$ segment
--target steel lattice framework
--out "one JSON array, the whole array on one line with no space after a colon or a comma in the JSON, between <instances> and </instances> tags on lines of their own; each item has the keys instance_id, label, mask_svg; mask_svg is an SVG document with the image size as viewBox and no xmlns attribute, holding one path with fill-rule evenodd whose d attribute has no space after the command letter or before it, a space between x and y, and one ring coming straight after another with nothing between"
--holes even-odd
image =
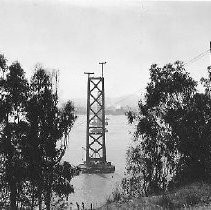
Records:
<instances>
[{"instance_id":1,"label":"steel lattice framework","mask_svg":"<svg viewBox=\"0 0 211 210\"><path fill-rule=\"evenodd\" d=\"M90 76L91 73L88 73L88 77L87 98L87 123L86 144L86 164L90 164L90 162L106 162L106 157L105 136L105 131L106 133L105 124L105 106L104 85L104 77L91 77Z\"/></svg>"}]
</instances>

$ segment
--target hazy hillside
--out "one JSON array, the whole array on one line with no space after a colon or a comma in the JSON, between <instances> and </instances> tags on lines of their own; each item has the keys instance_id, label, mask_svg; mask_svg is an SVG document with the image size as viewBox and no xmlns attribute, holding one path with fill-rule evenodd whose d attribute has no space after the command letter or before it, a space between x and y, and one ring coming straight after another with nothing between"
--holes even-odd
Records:
<instances>
[{"instance_id":1,"label":"hazy hillside","mask_svg":"<svg viewBox=\"0 0 211 210\"><path fill-rule=\"evenodd\" d=\"M108 97L105 98L106 107L110 107L113 106L118 108L119 107L127 107L125 106L132 107L136 107L140 98L139 96L134 94L129 94L131 95L126 95L114 98ZM86 98L73 98L72 100L74 103L76 107L86 107Z\"/></svg>"}]
</instances>

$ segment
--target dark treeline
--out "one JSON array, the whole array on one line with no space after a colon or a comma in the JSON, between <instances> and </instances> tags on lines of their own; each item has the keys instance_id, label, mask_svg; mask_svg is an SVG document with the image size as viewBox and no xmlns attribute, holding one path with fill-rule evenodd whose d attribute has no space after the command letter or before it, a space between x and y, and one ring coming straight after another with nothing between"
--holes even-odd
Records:
<instances>
[{"instance_id":1,"label":"dark treeline","mask_svg":"<svg viewBox=\"0 0 211 210\"><path fill-rule=\"evenodd\" d=\"M0 208L6 209L6 208L14 210L19 208L26 209L33 209L36 207L49 209L58 202L65 201L69 194L73 192L73 187L70 183L71 178L78 173L78 169L73 167L67 162L60 163L66 149L68 141L68 135L76 118L73 104L69 101L60 108L58 105L57 85L57 79L40 66L36 66L34 74L29 82L26 78L24 71L19 63L15 62L8 66L7 61L3 55L0 55L0 189Z\"/></svg>"},{"instance_id":2,"label":"dark treeline","mask_svg":"<svg viewBox=\"0 0 211 210\"><path fill-rule=\"evenodd\" d=\"M130 196L135 196L157 194L161 193L173 188L199 181L210 182L211 172L211 110L210 85L211 73L207 79L202 78L201 81L205 88L205 93L197 93L197 82L193 80L184 68L183 62L176 62L173 64L169 64L161 68L156 65L152 65L150 69L150 81L147 85L144 100L139 100L139 112L127 112L129 122L135 125L134 142L128 151L128 162L127 167L128 177L123 180L123 188L125 193Z\"/></svg>"}]
</instances>

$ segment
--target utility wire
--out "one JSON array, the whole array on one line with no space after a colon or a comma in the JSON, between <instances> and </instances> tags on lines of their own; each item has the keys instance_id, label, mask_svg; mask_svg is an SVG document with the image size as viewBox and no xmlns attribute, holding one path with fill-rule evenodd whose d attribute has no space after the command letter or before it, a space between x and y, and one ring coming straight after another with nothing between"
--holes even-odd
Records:
<instances>
[{"instance_id":1,"label":"utility wire","mask_svg":"<svg viewBox=\"0 0 211 210\"><path fill-rule=\"evenodd\" d=\"M210 52L210 49L206 50L198 55L194 57L188 61L184 63L184 67L185 66L189 65L195 62L200 59L206 55ZM115 105L126 100L132 96L130 94L129 96L119 100L120 101L115 102L114 105Z\"/></svg>"},{"instance_id":2,"label":"utility wire","mask_svg":"<svg viewBox=\"0 0 211 210\"><path fill-rule=\"evenodd\" d=\"M184 67L185 66L189 65L195 62L200 59L206 55L210 52L210 49L206 50L198 55L194 57L188 61L184 63ZM114 105L115 105L126 100L132 96L130 94L129 96L119 100L120 101L115 102Z\"/></svg>"},{"instance_id":3,"label":"utility wire","mask_svg":"<svg viewBox=\"0 0 211 210\"><path fill-rule=\"evenodd\" d=\"M210 49L207 50L194 57L188 61L184 63L184 67L185 66L189 65L195 62L200 59L206 55L210 52Z\"/></svg>"}]
</instances>

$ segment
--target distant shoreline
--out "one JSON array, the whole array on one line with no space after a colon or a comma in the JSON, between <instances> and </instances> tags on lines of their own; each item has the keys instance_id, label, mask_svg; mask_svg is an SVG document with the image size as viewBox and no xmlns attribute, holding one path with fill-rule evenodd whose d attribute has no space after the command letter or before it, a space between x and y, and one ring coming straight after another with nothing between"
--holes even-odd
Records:
<instances>
[{"instance_id":1,"label":"distant shoreline","mask_svg":"<svg viewBox=\"0 0 211 210\"><path fill-rule=\"evenodd\" d=\"M108 115L112 115L116 116L120 115L124 115L130 110L134 111L137 109L133 107L122 107L118 109L112 108L108 108L105 110L105 114ZM85 111L87 111L86 108L82 107L76 107L76 114L81 115L86 115L87 112Z\"/></svg>"}]
</instances>

